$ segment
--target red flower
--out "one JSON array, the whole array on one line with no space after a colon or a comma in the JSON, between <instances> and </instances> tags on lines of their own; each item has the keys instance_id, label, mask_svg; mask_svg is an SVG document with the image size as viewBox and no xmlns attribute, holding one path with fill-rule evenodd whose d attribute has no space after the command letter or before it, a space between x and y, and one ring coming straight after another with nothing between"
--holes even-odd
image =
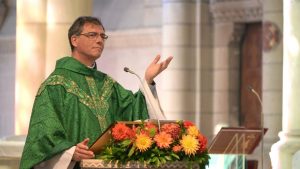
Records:
<instances>
[{"instance_id":1,"label":"red flower","mask_svg":"<svg viewBox=\"0 0 300 169\"><path fill-rule=\"evenodd\" d=\"M194 126L194 123L190 121L184 121L183 124L186 129L187 129L191 126Z\"/></svg>"},{"instance_id":2,"label":"red flower","mask_svg":"<svg viewBox=\"0 0 300 169\"><path fill-rule=\"evenodd\" d=\"M132 140L134 140L136 135L136 133L135 128L129 128L129 130L127 130L127 136L129 137L126 137Z\"/></svg>"},{"instance_id":3,"label":"red flower","mask_svg":"<svg viewBox=\"0 0 300 169\"><path fill-rule=\"evenodd\" d=\"M128 139L134 135L133 131L127 126L123 123L117 123L112 129L112 135L114 139L119 141L121 140Z\"/></svg>"},{"instance_id":4,"label":"red flower","mask_svg":"<svg viewBox=\"0 0 300 169\"><path fill-rule=\"evenodd\" d=\"M179 124L175 123L169 123L162 125L161 130L163 132L165 132L171 135L173 139L178 139L180 134L180 128Z\"/></svg>"},{"instance_id":5,"label":"red flower","mask_svg":"<svg viewBox=\"0 0 300 169\"><path fill-rule=\"evenodd\" d=\"M207 138L200 133L198 136L199 146L198 152L201 153L206 150L207 142Z\"/></svg>"}]
</instances>

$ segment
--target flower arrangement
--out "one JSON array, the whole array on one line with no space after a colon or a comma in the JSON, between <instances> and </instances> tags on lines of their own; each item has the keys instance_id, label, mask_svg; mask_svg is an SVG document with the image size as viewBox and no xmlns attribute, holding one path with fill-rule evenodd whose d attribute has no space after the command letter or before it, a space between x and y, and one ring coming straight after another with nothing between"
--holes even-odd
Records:
<instances>
[{"instance_id":1,"label":"flower arrangement","mask_svg":"<svg viewBox=\"0 0 300 169\"><path fill-rule=\"evenodd\" d=\"M111 130L112 138L108 144L99 155L98 158L107 161L117 161L124 163L131 161L136 161L145 162L150 165L154 165L157 167L167 162L182 161L188 162L189 166L193 163L197 163L201 169L208 165L210 157L209 157L206 146L207 144L207 138L203 135L201 133L193 123L189 121L178 121L176 122L161 124L160 131L157 125L151 122L143 122L137 125L127 125L121 122L116 123Z\"/></svg>"}]
</instances>

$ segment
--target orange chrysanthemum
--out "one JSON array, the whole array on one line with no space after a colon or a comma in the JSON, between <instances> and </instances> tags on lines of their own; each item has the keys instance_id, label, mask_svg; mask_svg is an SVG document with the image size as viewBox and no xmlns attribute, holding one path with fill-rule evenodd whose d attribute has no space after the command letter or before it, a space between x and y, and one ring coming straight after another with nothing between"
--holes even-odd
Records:
<instances>
[{"instance_id":1,"label":"orange chrysanthemum","mask_svg":"<svg viewBox=\"0 0 300 169\"><path fill-rule=\"evenodd\" d=\"M197 139L194 137L190 135L184 135L180 141L181 147L182 145L183 150L185 153L185 154L190 156L191 155L195 155L199 147L199 143Z\"/></svg>"},{"instance_id":2,"label":"orange chrysanthemum","mask_svg":"<svg viewBox=\"0 0 300 169\"><path fill-rule=\"evenodd\" d=\"M140 152L144 152L145 151L151 147L152 141L151 139L148 135L144 134L137 134L136 137L135 144L137 148Z\"/></svg>"},{"instance_id":3,"label":"orange chrysanthemum","mask_svg":"<svg viewBox=\"0 0 300 169\"><path fill-rule=\"evenodd\" d=\"M117 123L114 127L113 129L112 127L112 135L114 139L119 141L122 140L127 139L131 137L133 132L130 128L123 123Z\"/></svg>"},{"instance_id":4,"label":"orange chrysanthemum","mask_svg":"<svg viewBox=\"0 0 300 169\"><path fill-rule=\"evenodd\" d=\"M162 132L160 133L156 135L155 134L154 140L155 140L158 147L161 148L169 148L171 143L172 143L173 139L172 139L171 135L165 132Z\"/></svg>"},{"instance_id":5,"label":"orange chrysanthemum","mask_svg":"<svg viewBox=\"0 0 300 169\"><path fill-rule=\"evenodd\" d=\"M176 153L181 151L182 149L183 148L179 145L175 145L172 149L174 153L175 152Z\"/></svg>"}]
</instances>

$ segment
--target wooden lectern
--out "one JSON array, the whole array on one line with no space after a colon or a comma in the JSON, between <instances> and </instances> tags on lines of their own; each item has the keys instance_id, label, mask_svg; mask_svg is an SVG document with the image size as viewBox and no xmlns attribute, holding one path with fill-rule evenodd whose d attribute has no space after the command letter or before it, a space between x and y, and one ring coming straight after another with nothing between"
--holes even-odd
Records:
<instances>
[{"instance_id":1,"label":"wooden lectern","mask_svg":"<svg viewBox=\"0 0 300 169\"><path fill-rule=\"evenodd\" d=\"M254 150L258 145L261 140L263 141L262 137L266 133L267 129L266 128L262 129L262 128L257 129L241 128L223 127L218 133L209 146L208 151L211 156L222 157L223 163L224 163L223 168L235 168L244 169L246 166L250 169L251 166L249 162L245 160L245 155L252 154ZM257 161L255 161L256 167L252 167L257 169Z\"/></svg>"},{"instance_id":2,"label":"wooden lectern","mask_svg":"<svg viewBox=\"0 0 300 169\"><path fill-rule=\"evenodd\" d=\"M265 134L267 130L265 127L264 132L265 133L262 133L262 129L252 129L237 127L238 128L226 127L221 128L221 129L213 140L208 149L209 154L252 154L252 153L259 143L261 139L263 134Z\"/></svg>"}]
</instances>

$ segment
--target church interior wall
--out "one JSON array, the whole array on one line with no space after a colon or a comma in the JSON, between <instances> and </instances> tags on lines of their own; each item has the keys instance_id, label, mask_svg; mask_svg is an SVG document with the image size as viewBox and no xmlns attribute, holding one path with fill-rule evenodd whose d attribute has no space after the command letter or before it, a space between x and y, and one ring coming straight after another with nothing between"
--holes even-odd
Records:
<instances>
[{"instance_id":1,"label":"church interior wall","mask_svg":"<svg viewBox=\"0 0 300 169\"><path fill-rule=\"evenodd\" d=\"M215 21L215 28L216 32L214 42L215 40L214 55L216 60L219 55L228 55L234 56L234 50L240 46L237 45L230 47L227 41L234 37L233 32L237 33L238 31L233 28L234 24L238 24L242 25L246 23L269 20L269 21L273 21L281 27L282 25L282 10L280 10L280 4L283 2L274 3L274 1L265 1L261 5L259 1L232 1L228 2L215 0L211 7ZM270 129L265 136L264 155L264 164L266 168L270 167L270 160L268 153L272 144L278 140L277 134L281 129L281 101L282 63L280 58L282 58L282 46L281 42L278 46L269 52L263 52L263 59L262 63L263 75L263 90L262 94L263 102L264 126ZM232 126L237 123L233 118L237 118L236 113L237 109L236 104L228 103L226 103L230 108L223 113L233 117L223 121ZM235 82L230 80L237 76L238 77L238 67L236 68L228 66L222 70L229 77L224 84ZM232 84L231 87L227 88L228 93L231 93L229 99L234 99L240 94L236 91L234 91L236 84ZM260 153L260 147L248 158L259 159ZM223 101L227 102L228 96L223 93ZM243 15L243 10L248 14ZM234 123L233 123L229 120L234 120ZM224 77L222 81L226 81ZM246 5L243 3L249 3ZM222 62L226 64L226 61ZM217 123L213 124L217 126ZM231 68L231 73L229 73ZM239 59L235 57L235 59Z\"/></svg>"},{"instance_id":2,"label":"church interior wall","mask_svg":"<svg viewBox=\"0 0 300 169\"><path fill-rule=\"evenodd\" d=\"M278 132L282 130L282 97L283 63L283 45L281 37L280 37L280 41L271 49L273 50L263 51L263 94L262 99L264 103L263 105L264 121L264 125L269 129L265 137L265 153L264 158L269 159L268 151L269 153L272 145L278 140ZM263 18L264 22L271 22L275 24L280 31L280 36L283 35L283 1L279 0L276 0L276 4L274 1L266 0L263 5L264 5L264 9Z\"/></svg>"},{"instance_id":3,"label":"church interior wall","mask_svg":"<svg viewBox=\"0 0 300 169\"><path fill-rule=\"evenodd\" d=\"M163 17L162 28L162 55L174 55L174 60L162 77L164 77L162 84L163 88L161 98L162 105L166 110L166 115L171 119L183 119L190 120L195 122L197 118L196 117L200 112L196 110L199 102L197 99L199 92L197 88L199 82L196 75L199 64L198 54L197 52L199 43L197 39L200 34L199 31L201 27L196 20L196 14L199 7L195 1L163 1L163 12L162 19ZM166 75L173 75L171 79ZM177 79L175 75L180 75ZM181 60L185 60L185 62L180 62Z\"/></svg>"},{"instance_id":4,"label":"church interior wall","mask_svg":"<svg viewBox=\"0 0 300 169\"><path fill-rule=\"evenodd\" d=\"M97 61L99 69L109 74L127 88L134 91L137 91L139 87L139 82L137 78L132 75L124 73L122 69L126 66L130 68L143 77L143 73L147 65L155 56L161 52L161 7L161 0L156 0L152 1L146 0L142 1L138 0L134 0L120 1L114 0L112 1L94 1L93 10L93 15L99 17L105 26L106 31L109 36L102 57ZM109 11L119 11L117 12L107 12ZM156 79L159 84L160 79Z\"/></svg>"}]
</instances>

